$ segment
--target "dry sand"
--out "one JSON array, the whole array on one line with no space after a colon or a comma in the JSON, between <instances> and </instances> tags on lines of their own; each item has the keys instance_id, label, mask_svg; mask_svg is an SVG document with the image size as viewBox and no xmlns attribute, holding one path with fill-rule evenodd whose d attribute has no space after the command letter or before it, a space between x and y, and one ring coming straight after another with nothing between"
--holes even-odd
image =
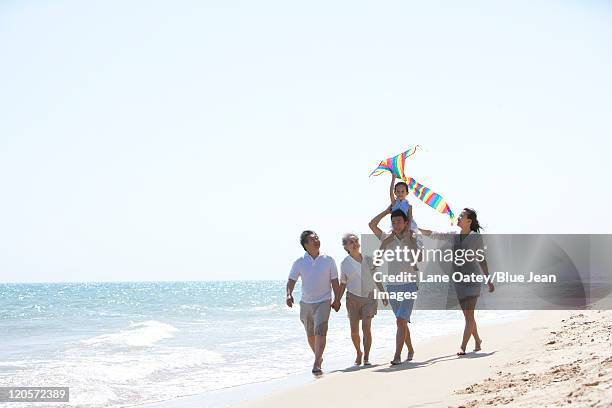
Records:
<instances>
[{"instance_id":1,"label":"dry sand","mask_svg":"<svg viewBox=\"0 0 612 408\"><path fill-rule=\"evenodd\" d=\"M562 406L597 407L612 407L612 311L588 311L580 313L573 313L552 326L553 330L548 330L544 341L527 348L516 360L497 366L499 370L495 374L456 393L464 397L465 401L459 406L472 407L503 405L521 407Z\"/></svg>"}]
</instances>

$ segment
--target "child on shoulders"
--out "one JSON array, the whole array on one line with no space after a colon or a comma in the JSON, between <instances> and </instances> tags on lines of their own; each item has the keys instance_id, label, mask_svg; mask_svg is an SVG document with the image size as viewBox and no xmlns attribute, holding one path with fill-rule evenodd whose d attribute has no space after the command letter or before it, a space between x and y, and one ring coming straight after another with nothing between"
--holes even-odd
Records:
<instances>
[{"instance_id":1,"label":"child on shoulders","mask_svg":"<svg viewBox=\"0 0 612 408\"><path fill-rule=\"evenodd\" d=\"M417 244L417 248L423 250L423 245L418 226L412 215L412 206L407 199L408 193L408 186L405 182L401 181L395 184L396 178L395 174L392 174L390 189L391 213L394 211L399 209L405 213L407 217L407 221L410 225L410 229L416 238Z\"/></svg>"}]
</instances>

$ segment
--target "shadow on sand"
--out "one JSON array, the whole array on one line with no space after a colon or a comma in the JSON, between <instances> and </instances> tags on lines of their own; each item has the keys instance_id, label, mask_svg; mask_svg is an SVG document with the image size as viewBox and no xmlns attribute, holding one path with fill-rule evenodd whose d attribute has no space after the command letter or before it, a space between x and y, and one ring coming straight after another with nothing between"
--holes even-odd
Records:
<instances>
[{"instance_id":1,"label":"shadow on sand","mask_svg":"<svg viewBox=\"0 0 612 408\"><path fill-rule=\"evenodd\" d=\"M378 372L393 372L419 368L429 366L440 362L449 361L460 359L469 359L482 358L487 357L496 353L496 351L485 353L479 353L471 352L461 356L457 356L456 354L451 354L443 356L433 358L423 361L416 361L404 362L398 365L381 368L374 371Z\"/></svg>"},{"instance_id":2,"label":"shadow on sand","mask_svg":"<svg viewBox=\"0 0 612 408\"><path fill-rule=\"evenodd\" d=\"M496 353L496 351L486 353L480 352L469 352L465 355L459 356L455 354L450 354L438 357L436 357L423 361L416 361L404 362L398 365L393 366L389 366L385 364L373 364L366 366L358 366L354 365L343 369L339 369L326 372L328 374L339 372L354 372L362 370L367 370L377 368L374 372L393 372L429 366L440 362L449 361L460 359L474 359L487 357ZM316 378L323 378L323 373L314 376Z\"/></svg>"}]
</instances>

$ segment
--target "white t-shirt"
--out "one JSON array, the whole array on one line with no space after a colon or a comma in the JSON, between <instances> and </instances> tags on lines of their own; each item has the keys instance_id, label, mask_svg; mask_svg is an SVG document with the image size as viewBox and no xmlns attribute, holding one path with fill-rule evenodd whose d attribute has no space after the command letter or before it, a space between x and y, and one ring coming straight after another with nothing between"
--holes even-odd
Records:
<instances>
[{"instance_id":1,"label":"white t-shirt","mask_svg":"<svg viewBox=\"0 0 612 408\"><path fill-rule=\"evenodd\" d=\"M301 277L302 281L302 294L301 301L305 303L317 303L331 299L331 279L338 279L338 274L336 264L332 257L320 253L314 260L306 251L303 257L297 259L293 265L289 275L289 279L296 281Z\"/></svg>"},{"instance_id":2,"label":"white t-shirt","mask_svg":"<svg viewBox=\"0 0 612 408\"><path fill-rule=\"evenodd\" d=\"M370 270L373 266L372 257L362 256L362 261L361 263L355 260L351 255L347 255L341 264L341 272L340 279L341 283L346 284L347 291L357 296L367 297L370 291L374 289L373 281Z\"/></svg>"}]
</instances>

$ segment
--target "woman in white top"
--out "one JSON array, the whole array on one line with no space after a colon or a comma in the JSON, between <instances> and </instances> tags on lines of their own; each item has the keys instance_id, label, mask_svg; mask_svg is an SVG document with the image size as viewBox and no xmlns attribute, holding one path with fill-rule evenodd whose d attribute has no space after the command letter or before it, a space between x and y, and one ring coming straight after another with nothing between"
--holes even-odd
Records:
<instances>
[{"instance_id":1,"label":"woman in white top","mask_svg":"<svg viewBox=\"0 0 612 408\"><path fill-rule=\"evenodd\" d=\"M374 282L372 277L373 263L371 257L361 256L359 239L355 234L349 233L343 236L342 244L348 254L341 264L341 271L339 299L341 299L346 288L347 293L346 302L351 332L351 338L356 351L355 365L362 365L362 357L364 366L370 365L369 356L372 341L371 328L371 320L377 312L377 301L373 296ZM363 354L360 347L359 321L362 320L363 342ZM378 289L384 292L384 288L380 282L376 282ZM383 304L387 306L387 300L383 299Z\"/></svg>"},{"instance_id":2,"label":"woman in white top","mask_svg":"<svg viewBox=\"0 0 612 408\"><path fill-rule=\"evenodd\" d=\"M460 249L471 249L475 251L483 248L482 238L479 232L481 228L477 219L477 214L473 209L465 208L458 218L458 226L461 230L459 234L453 233L439 233L424 229L419 228L422 233L435 239L444 239L452 242L454 251ZM480 292L481 284L478 282L471 282L454 282L455 290L465 318L465 326L461 345L457 355L465 355L465 351L469 340L473 335L475 342L475 346L474 351L480 351L482 340L479 336L475 319L474 311ZM474 260L470 262L466 260L464 264L459 267L459 271L465 276L482 273L487 276L489 275L487 263L484 257L482 261ZM495 288L490 281L488 284L489 292L493 292Z\"/></svg>"}]
</instances>

